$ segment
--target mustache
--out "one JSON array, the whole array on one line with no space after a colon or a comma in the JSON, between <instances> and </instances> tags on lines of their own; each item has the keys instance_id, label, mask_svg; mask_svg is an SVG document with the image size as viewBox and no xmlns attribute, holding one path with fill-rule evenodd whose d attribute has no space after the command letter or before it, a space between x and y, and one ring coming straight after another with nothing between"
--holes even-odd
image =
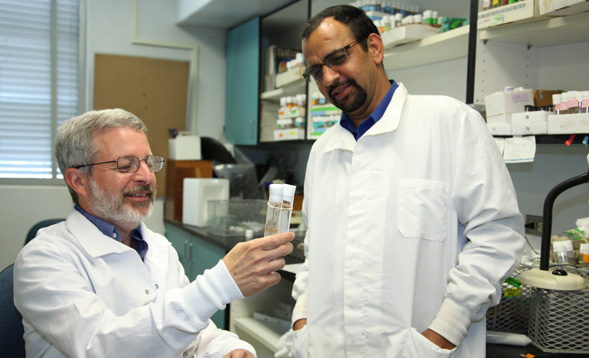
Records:
<instances>
[{"instance_id":1,"label":"mustache","mask_svg":"<svg viewBox=\"0 0 589 358\"><path fill-rule=\"evenodd\" d=\"M344 81L337 82L331 85L328 90L328 95L333 98L333 92L339 87L349 85L353 86L357 88L358 86L357 82L354 79L350 78Z\"/></svg>"},{"instance_id":2,"label":"mustache","mask_svg":"<svg viewBox=\"0 0 589 358\"><path fill-rule=\"evenodd\" d=\"M133 187L123 192L124 195L132 194L138 192L146 192L150 195L152 195L154 191L151 185L145 184L147 185L136 185Z\"/></svg>"}]
</instances>

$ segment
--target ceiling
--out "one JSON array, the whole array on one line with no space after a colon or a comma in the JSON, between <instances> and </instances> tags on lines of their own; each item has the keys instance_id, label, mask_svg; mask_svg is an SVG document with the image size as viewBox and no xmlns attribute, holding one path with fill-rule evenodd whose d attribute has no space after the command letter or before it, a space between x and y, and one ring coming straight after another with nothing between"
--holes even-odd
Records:
<instances>
[{"instance_id":1,"label":"ceiling","mask_svg":"<svg viewBox=\"0 0 589 358\"><path fill-rule=\"evenodd\" d=\"M255 17L266 15L298 0L196 0L177 0L177 25L182 26L199 26L218 29L228 29L245 22Z\"/></svg>"}]
</instances>

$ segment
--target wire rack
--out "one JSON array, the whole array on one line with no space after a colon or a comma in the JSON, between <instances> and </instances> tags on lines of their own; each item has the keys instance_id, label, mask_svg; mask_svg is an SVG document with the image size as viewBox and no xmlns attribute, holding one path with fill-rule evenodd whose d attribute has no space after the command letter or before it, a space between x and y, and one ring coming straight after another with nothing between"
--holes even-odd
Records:
<instances>
[{"instance_id":1,"label":"wire rack","mask_svg":"<svg viewBox=\"0 0 589 358\"><path fill-rule=\"evenodd\" d=\"M523 285L519 296L509 297L504 297L499 305L490 309L487 313L487 329L495 331L526 334L531 340L534 345L544 352L585 354L589 353L589 335L586 330L589 325L589 289L574 291L549 290ZM566 267L566 271L583 276L589 288L589 271L572 267ZM529 268L519 267L513 275L515 277ZM503 283L504 292L510 288L508 284Z\"/></svg>"},{"instance_id":2,"label":"wire rack","mask_svg":"<svg viewBox=\"0 0 589 358\"><path fill-rule=\"evenodd\" d=\"M504 282L502 285L503 296L499 305L490 308L487 312L487 330L492 331L514 333L527 334L529 318L531 290L529 286L523 285L519 295L515 296L506 296L506 293L514 287ZM511 276L517 278L521 272L529 268L520 266Z\"/></svg>"}]
</instances>

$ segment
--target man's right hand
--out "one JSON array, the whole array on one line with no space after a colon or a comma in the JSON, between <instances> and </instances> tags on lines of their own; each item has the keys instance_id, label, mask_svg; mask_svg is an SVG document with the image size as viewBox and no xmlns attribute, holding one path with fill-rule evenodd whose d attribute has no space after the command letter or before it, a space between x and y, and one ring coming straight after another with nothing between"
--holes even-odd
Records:
<instances>
[{"instance_id":1,"label":"man's right hand","mask_svg":"<svg viewBox=\"0 0 589 358\"><path fill-rule=\"evenodd\" d=\"M258 293L273 285L277 284L280 280L280 275L277 271L284 267L285 261L283 257L291 253L293 249L291 242L294 238L294 233L289 232L285 233L272 235L266 237L238 243L223 259L225 265L244 296L248 297Z\"/></svg>"}]
</instances>

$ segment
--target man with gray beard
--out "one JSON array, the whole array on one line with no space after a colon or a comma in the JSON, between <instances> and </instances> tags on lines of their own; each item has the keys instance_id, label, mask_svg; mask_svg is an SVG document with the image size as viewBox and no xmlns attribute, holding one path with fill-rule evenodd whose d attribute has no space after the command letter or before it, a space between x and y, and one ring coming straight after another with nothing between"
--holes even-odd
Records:
<instances>
[{"instance_id":1,"label":"man with gray beard","mask_svg":"<svg viewBox=\"0 0 589 358\"><path fill-rule=\"evenodd\" d=\"M44 357L202 357L256 357L254 348L233 334L216 328L210 317L233 300L256 294L279 282L280 276L276 271L284 266L284 256L292 251L293 233L278 234L238 244L216 265L192 282L186 277L177 253L166 238L149 230L142 222L151 215L156 192L156 179L154 173L162 169L165 159L152 153L146 136L147 128L137 116L120 109L88 112L65 122L59 129L56 145L57 160L74 202L74 207L65 222L40 230L36 238L24 247L16 259L14 275L15 305L23 316L27 356Z\"/></svg>"}]
</instances>

